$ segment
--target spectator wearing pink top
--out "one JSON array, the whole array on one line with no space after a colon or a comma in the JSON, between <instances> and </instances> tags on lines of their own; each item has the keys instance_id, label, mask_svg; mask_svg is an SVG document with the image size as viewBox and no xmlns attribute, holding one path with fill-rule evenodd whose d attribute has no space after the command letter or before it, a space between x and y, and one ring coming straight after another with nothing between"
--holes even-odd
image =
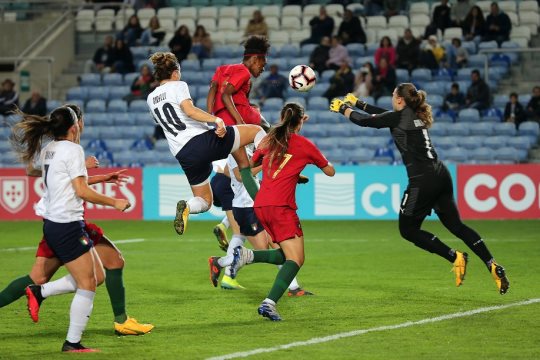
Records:
<instances>
[{"instance_id":1,"label":"spectator wearing pink top","mask_svg":"<svg viewBox=\"0 0 540 360\"><path fill-rule=\"evenodd\" d=\"M396 63L396 51L392 44L391 40L388 36L384 36L380 42L380 47L376 51L374 55L375 65L378 68L380 63L381 58L386 58L387 62L391 67L395 67Z\"/></svg>"},{"instance_id":2,"label":"spectator wearing pink top","mask_svg":"<svg viewBox=\"0 0 540 360\"><path fill-rule=\"evenodd\" d=\"M342 45L342 39L338 36L333 36L332 38L331 47L329 51L329 58L326 62L327 67L330 69L336 70L340 68L343 63L350 63L350 59L348 51L346 47Z\"/></svg>"}]
</instances>

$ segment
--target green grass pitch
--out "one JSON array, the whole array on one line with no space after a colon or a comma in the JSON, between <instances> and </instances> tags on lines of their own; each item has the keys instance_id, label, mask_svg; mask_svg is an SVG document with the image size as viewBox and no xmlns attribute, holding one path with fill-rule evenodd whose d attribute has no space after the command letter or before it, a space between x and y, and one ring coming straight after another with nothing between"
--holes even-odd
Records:
<instances>
[{"instance_id":1,"label":"green grass pitch","mask_svg":"<svg viewBox=\"0 0 540 360\"><path fill-rule=\"evenodd\" d=\"M257 315L257 307L270 288L277 270L274 265L256 264L243 268L237 280L248 289L241 291L229 291L213 288L208 278L207 257L222 254L211 232L214 223L191 221L183 238L176 235L170 222L98 221L111 239L145 239L141 242L118 244L126 259L125 282L129 314L141 321L155 323L155 331L142 337L118 337L113 334L111 309L104 286L98 289L92 315L82 343L102 350L99 354L74 355L94 359L200 359L303 341L351 331L394 325L482 308L540 298L540 221L468 221L481 234L498 261L506 267L512 285L505 296L499 295L491 276L479 259L472 254L464 285L456 289L450 263L436 256L424 252L399 237L396 221L303 222L306 240L306 262L299 274L300 283L317 296L300 298L282 298L277 307L285 321L273 323ZM258 359L290 358L295 359L540 359L540 302L430 323L366 333L343 339L254 355ZM67 331L71 294L45 300L40 315L40 322L34 325L27 314L25 297L0 310L0 359L66 359L69 355L61 354L60 349ZM34 257L33 250L5 250L11 248L36 246L41 234L41 222L1 222L0 227L0 290L15 277L29 273ZM435 233L452 247L469 250L437 222L427 222L425 228Z\"/></svg>"}]
</instances>

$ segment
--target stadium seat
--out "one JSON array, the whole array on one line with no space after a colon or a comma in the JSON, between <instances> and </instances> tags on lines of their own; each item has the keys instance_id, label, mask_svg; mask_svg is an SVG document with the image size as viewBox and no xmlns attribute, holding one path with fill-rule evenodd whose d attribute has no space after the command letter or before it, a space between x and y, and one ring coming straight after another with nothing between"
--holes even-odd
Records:
<instances>
[{"instance_id":1,"label":"stadium seat","mask_svg":"<svg viewBox=\"0 0 540 360\"><path fill-rule=\"evenodd\" d=\"M413 70L411 76L411 81L431 81L432 79L432 75L430 69L419 68Z\"/></svg>"},{"instance_id":2,"label":"stadium seat","mask_svg":"<svg viewBox=\"0 0 540 360\"><path fill-rule=\"evenodd\" d=\"M63 102L56 100L47 100L47 112L50 112L56 108L61 106Z\"/></svg>"},{"instance_id":3,"label":"stadium seat","mask_svg":"<svg viewBox=\"0 0 540 360\"><path fill-rule=\"evenodd\" d=\"M111 121L114 122L115 126L118 126L122 128L126 127L130 127L135 125L135 121L133 117L129 114L124 112L121 112L117 113L109 113Z\"/></svg>"},{"instance_id":4,"label":"stadium seat","mask_svg":"<svg viewBox=\"0 0 540 360\"><path fill-rule=\"evenodd\" d=\"M103 140L99 139L98 140L96 135L96 138L92 139L89 140L84 147L87 151L92 152L97 152L107 150L108 148L106 144ZM89 137L88 136L86 132L87 129L85 129L85 136Z\"/></svg>"},{"instance_id":5,"label":"stadium seat","mask_svg":"<svg viewBox=\"0 0 540 360\"><path fill-rule=\"evenodd\" d=\"M493 127L494 125L493 123L483 122L478 122L480 123L472 124L469 129L470 131L470 135L475 135L488 136L492 135L493 131Z\"/></svg>"},{"instance_id":6,"label":"stadium seat","mask_svg":"<svg viewBox=\"0 0 540 360\"><path fill-rule=\"evenodd\" d=\"M300 56L300 50L297 45L291 44L285 44L280 48L279 52L280 56L292 58Z\"/></svg>"},{"instance_id":7,"label":"stadium seat","mask_svg":"<svg viewBox=\"0 0 540 360\"><path fill-rule=\"evenodd\" d=\"M205 71L215 71L215 70L218 66L222 65L222 63L221 59L215 59L209 58L211 59L206 59L203 61L202 70Z\"/></svg>"},{"instance_id":8,"label":"stadium seat","mask_svg":"<svg viewBox=\"0 0 540 360\"><path fill-rule=\"evenodd\" d=\"M392 109L392 97L390 96L382 96L377 99L377 106L384 109Z\"/></svg>"},{"instance_id":9,"label":"stadium seat","mask_svg":"<svg viewBox=\"0 0 540 360\"><path fill-rule=\"evenodd\" d=\"M505 136L491 136L489 137L485 137L482 142L482 145L485 147L492 148L490 149L495 149L506 146L509 137Z\"/></svg>"},{"instance_id":10,"label":"stadium seat","mask_svg":"<svg viewBox=\"0 0 540 360\"><path fill-rule=\"evenodd\" d=\"M453 147L444 152L444 157L446 161L457 163L463 163L467 161L469 157L468 158L468 153L464 150L460 148L456 147Z\"/></svg>"},{"instance_id":11,"label":"stadium seat","mask_svg":"<svg viewBox=\"0 0 540 360\"><path fill-rule=\"evenodd\" d=\"M309 124L309 121L308 124L303 126L301 131L303 135L313 140L313 139L318 138L322 138L326 136L327 135L326 128L324 127L319 126L315 124Z\"/></svg>"},{"instance_id":12,"label":"stadium seat","mask_svg":"<svg viewBox=\"0 0 540 360\"><path fill-rule=\"evenodd\" d=\"M309 109L312 110L327 110L329 105L328 100L327 98L321 97L313 97L307 100L309 100Z\"/></svg>"},{"instance_id":13,"label":"stadium seat","mask_svg":"<svg viewBox=\"0 0 540 360\"><path fill-rule=\"evenodd\" d=\"M447 136L439 138L438 137L436 144L434 144L436 148L440 148L446 150L455 147L457 143L457 138L456 138L452 136Z\"/></svg>"},{"instance_id":14,"label":"stadium seat","mask_svg":"<svg viewBox=\"0 0 540 360\"><path fill-rule=\"evenodd\" d=\"M104 86L119 86L123 85L124 82L122 74L114 73L105 73L107 74L103 74L103 76L102 81ZM132 85L132 81L128 84L128 85ZM137 74L138 77L139 73L135 73Z\"/></svg>"},{"instance_id":15,"label":"stadium seat","mask_svg":"<svg viewBox=\"0 0 540 360\"><path fill-rule=\"evenodd\" d=\"M126 112L127 110L127 104L124 100L118 99L114 99L110 101L108 105L108 112Z\"/></svg>"},{"instance_id":16,"label":"stadium seat","mask_svg":"<svg viewBox=\"0 0 540 360\"><path fill-rule=\"evenodd\" d=\"M459 139L458 143L460 147L461 147L469 150L478 148L482 146L482 141L483 143L484 138L480 136L464 136L460 138Z\"/></svg>"},{"instance_id":17,"label":"stadium seat","mask_svg":"<svg viewBox=\"0 0 540 360\"><path fill-rule=\"evenodd\" d=\"M81 80L80 82L81 86L100 86L101 84L101 75L99 74L91 73L81 74Z\"/></svg>"},{"instance_id":18,"label":"stadium seat","mask_svg":"<svg viewBox=\"0 0 540 360\"><path fill-rule=\"evenodd\" d=\"M118 154L126 150L128 150L133 142L132 140L118 139L113 139L115 140L111 140L107 141L107 147L112 153L114 158L116 159L117 154Z\"/></svg>"},{"instance_id":19,"label":"stadium seat","mask_svg":"<svg viewBox=\"0 0 540 360\"><path fill-rule=\"evenodd\" d=\"M282 109L283 105L283 100L280 98L268 98L270 99L266 99L262 108L263 111L279 111Z\"/></svg>"},{"instance_id":20,"label":"stadium seat","mask_svg":"<svg viewBox=\"0 0 540 360\"><path fill-rule=\"evenodd\" d=\"M336 137L340 138L339 142L340 142L342 138L346 138L350 136L351 135L350 128L351 128L349 124L337 124L335 125L334 125L328 129L328 136Z\"/></svg>"},{"instance_id":21,"label":"stadium seat","mask_svg":"<svg viewBox=\"0 0 540 360\"><path fill-rule=\"evenodd\" d=\"M137 99L139 100L133 100L129 105L129 112L131 113L148 111L148 105L146 101L141 99Z\"/></svg>"},{"instance_id":22,"label":"stadium seat","mask_svg":"<svg viewBox=\"0 0 540 360\"><path fill-rule=\"evenodd\" d=\"M521 136L527 136L532 137L532 138L537 140L538 136L540 132L539 125L537 122L531 121L526 121L522 123L521 123L518 130L518 134Z\"/></svg>"},{"instance_id":23,"label":"stadium seat","mask_svg":"<svg viewBox=\"0 0 540 360\"><path fill-rule=\"evenodd\" d=\"M469 154L470 155L470 159L474 160L475 163L489 163L493 162L494 158L494 153L493 149L485 147L477 147L479 148L472 149Z\"/></svg>"},{"instance_id":24,"label":"stadium seat","mask_svg":"<svg viewBox=\"0 0 540 360\"><path fill-rule=\"evenodd\" d=\"M510 147L503 147L494 150L494 158L498 160L496 161L499 163L517 163L519 160L519 155L518 151L514 148Z\"/></svg>"},{"instance_id":25,"label":"stadium seat","mask_svg":"<svg viewBox=\"0 0 540 360\"><path fill-rule=\"evenodd\" d=\"M404 69L398 69L400 68L396 69L395 69L397 81L398 83L409 82L409 74L408 70Z\"/></svg>"},{"instance_id":26,"label":"stadium seat","mask_svg":"<svg viewBox=\"0 0 540 360\"><path fill-rule=\"evenodd\" d=\"M324 71L323 71L319 79L322 82L330 82L330 79L335 75L336 71L334 70L329 69Z\"/></svg>"},{"instance_id":27,"label":"stadium seat","mask_svg":"<svg viewBox=\"0 0 540 360\"><path fill-rule=\"evenodd\" d=\"M66 95L66 100L69 101L78 100L85 101L88 95L88 88L86 87L74 87L69 89Z\"/></svg>"},{"instance_id":28,"label":"stadium seat","mask_svg":"<svg viewBox=\"0 0 540 360\"><path fill-rule=\"evenodd\" d=\"M516 136L512 137L508 137L507 140L506 144L507 146L515 148L519 150L526 150L530 149L533 142L530 137L526 136Z\"/></svg>"},{"instance_id":29,"label":"stadium seat","mask_svg":"<svg viewBox=\"0 0 540 360\"><path fill-rule=\"evenodd\" d=\"M104 86L95 86L91 87L88 87L88 99L99 99L108 100L109 98L109 88Z\"/></svg>"},{"instance_id":30,"label":"stadium seat","mask_svg":"<svg viewBox=\"0 0 540 360\"><path fill-rule=\"evenodd\" d=\"M357 149L361 144L361 139L353 137L346 137L339 140L338 146L343 149L348 151ZM348 129L350 133L350 125Z\"/></svg>"},{"instance_id":31,"label":"stadium seat","mask_svg":"<svg viewBox=\"0 0 540 360\"><path fill-rule=\"evenodd\" d=\"M113 86L109 87L109 98L110 100L117 99L123 99L126 95L130 94L130 87L128 86Z\"/></svg>"},{"instance_id":32,"label":"stadium seat","mask_svg":"<svg viewBox=\"0 0 540 360\"><path fill-rule=\"evenodd\" d=\"M363 44L353 43L349 43L351 44L347 44L346 47L351 57L359 57L364 56L365 52L365 47Z\"/></svg>"},{"instance_id":33,"label":"stadium seat","mask_svg":"<svg viewBox=\"0 0 540 360\"><path fill-rule=\"evenodd\" d=\"M480 120L480 116L478 110L474 109L464 109L459 111L458 118L455 120L459 122L478 123Z\"/></svg>"},{"instance_id":34,"label":"stadium seat","mask_svg":"<svg viewBox=\"0 0 540 360\"><path fill-rule=\"evenodd\" d=\"M305 99L306 98L298 97L289 97L285 99L285 103L288 103L293 102L298 103L304 107L305 109L307 103ZM310 117L309 121L312 121L311 114L310 115L309 113ZM314 122L316 122L315 120Z\"/></svg>"},{"instance_id":35,"label":"stadium seat","mask_svg":"<svg viewBox=\"0 0 540 360\"><path fill-rule=\"evenodd\" d=\"M359 164L362 163L366 163L372 160L373 158L373 154L374 154L373 150L364 148L358 148L349 153L349 161L353 163Z\"/></svg>"},{"instance_id":36,"label":"stadium seat","mask_svg":"<svg viewBox=\"0 0 540 360\"><path fill-rule=\"evenodd\" d=\"M89 100L87 104L86 103L85 111L88 112L95 113L106 112L106 104L105 100L99 99L91 99L93 100Z\"/></svg>"},{"instance_id":37,"label":"stadium seat","mask_svg":"<svg viewBox=\"0 0 540 360\"><path fill-rule=\"evenodd\" d=\"M372 136L374 137L369 137L361 139L359 142L361 145L363 147L375 150L376 149L387 146L388 141L388 137L378 136Z\"/></svg>"},{"instance_id":38,"label":"stadium seat","mask_svg":"<svg viewBox=\"0 0 540 360\"><path fill-rule=\"evenodd\" d=\"M335 141L337 140L333 138L316 138L318 139L314 139L314 141L321 151L325 152L330 150L337 149L339 141Z\"/></svg>"},{"instance_id":39,"label":"stadium seat","mask_svg":"<svg viewBox=\"0 0 540 360\"><path fill-rule=\"evenodd\" d=\"M514 136L517 132L517 131L514 124L512 123L505 122L503 123L496 123L493 125L493 129L494 135Z\"/></svg>"}]
</instances>

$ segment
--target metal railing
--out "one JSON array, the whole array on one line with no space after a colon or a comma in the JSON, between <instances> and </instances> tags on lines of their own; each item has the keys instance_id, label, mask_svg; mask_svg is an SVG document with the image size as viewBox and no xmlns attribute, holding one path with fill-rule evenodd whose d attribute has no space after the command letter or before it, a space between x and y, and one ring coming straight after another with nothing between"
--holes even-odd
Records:
<instances>
[{"instance_id":1,"label":"metal railing","mask_svg":"<svg viewBox=\"0 0 540 360\"><path fill-rule=\"evenodd\" d=\"M508 53L540 53L540 48L536 47L537 48L504 48L484 49L480 49L478 53L483 54ZM490 60L488 55L484 62L484 77L486 84L489 80L489 62Z\"/></svg>"},{"instance_id":2,"label":"metal railing","mask_svg":"<svg viewBox=\"0 0 540 360\"><path fill-rule=\"evenodd\" d=\"M52 66L56 58L52 57L42 56L43 57L21 56L17 57L0 57L0 62L13 62L15 69L19 67L21 63L26 62L47 62L48 67L47 78L47 98L51 100L52 92Z\"/></svg>"}]
</instances>

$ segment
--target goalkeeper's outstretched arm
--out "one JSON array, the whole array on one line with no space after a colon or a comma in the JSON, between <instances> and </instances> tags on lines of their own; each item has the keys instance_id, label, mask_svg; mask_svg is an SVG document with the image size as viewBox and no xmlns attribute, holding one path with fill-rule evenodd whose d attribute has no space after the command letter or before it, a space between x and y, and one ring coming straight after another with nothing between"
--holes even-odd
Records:
<instances>
[{"instance_id":1,"label":"goalkeeper's outstretched arm","mask_svg":"<svg viewBox=\"0 0 540 360\"><path fill-rule=\"evenodd\" d=\"M389 110L377 107L378 106L371 105L362 100L358 99L354 94L350 93L349 93L345 96L344 101L347 105L361 109L361 110L370 114L381 114L385 112L390 111Z\"/></svg>"},{"instance_id":2,"label":"goalkeeper's outstretched arm","mask_svg":"<svg viewBox=\"0 0 540 360\"><path fill-rule=\"evenodd\" d=\"M388 111L381 114L375 114L371 115L365 114L355 111L347 104L342 100L336 98L331 101L330 110L334 112L338 112L342 114L352 122L359 126L375 128L387 128L396 127L400 121L400 112Z\"/></svg>"}]
</instances>

